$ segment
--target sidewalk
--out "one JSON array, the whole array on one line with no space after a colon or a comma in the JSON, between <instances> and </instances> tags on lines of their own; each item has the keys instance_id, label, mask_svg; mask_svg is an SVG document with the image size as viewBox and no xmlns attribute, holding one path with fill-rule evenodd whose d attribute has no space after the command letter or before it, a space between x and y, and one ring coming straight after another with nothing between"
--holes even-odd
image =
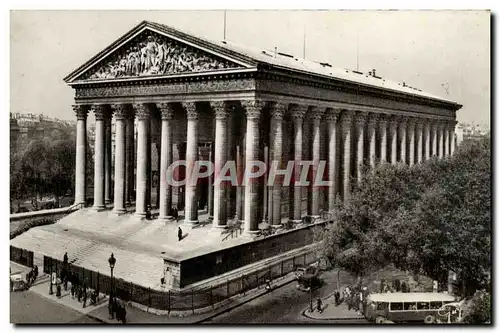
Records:
<instances>
[{"instance_id":1,"label":"sidewalk","mask_svg":"<svg viewBox=\"0 0 500 333\"><path fill-rule=\"evenodd\" d=\"M183 316L162 316L140 310L127 304L127 324L151 323L152 324L192 324L199 323L233 309L262 295L268 292L263 286L247 292L244 295L235 297L228 303L207 313L201 313ZM34 285L29 289L32 291L59 304L63 305L88 316L103 323L112 324L122 324L115 319L109 319L108 304L108 296L101 296L97 305L88 305L84 309L81 303L71 297L69 287L67 291L61 290L61 298L56 297L56 290L54 286L54 295L49 295L49 290L50 282L46 273L44 276L38 278ZM287 284L295 280L295 274L291 273L282 278L272 281L272 288L275 289ZM30 268L11 262L12 275L16 272L28 272Z\"/></svg>"},{"instance_id":2,"label":"sidewalk","mask_svg":"<svg viewBox=\"0 0 500 333\"><path fill-rule=\"evenodd\" d=\"M308 307L302 314L309 319L322 320L355 320L364 319L364 316L354 310L348 310L347 304L343 303L337 306L335 304L335 300L333 295L330 295L323 299L323 310L321 313L317 311L316 306L316 301L313 302L314 310L312 313Z\"/></svg>"}]
</instances>

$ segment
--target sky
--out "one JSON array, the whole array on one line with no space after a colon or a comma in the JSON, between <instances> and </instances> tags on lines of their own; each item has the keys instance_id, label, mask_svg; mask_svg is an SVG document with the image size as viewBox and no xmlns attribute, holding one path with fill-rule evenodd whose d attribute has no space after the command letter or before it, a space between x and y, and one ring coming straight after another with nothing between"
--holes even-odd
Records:
<instances>
[{"instance_id":1,"label":"sky","mask_svg":"<svg viewBox=\"0 0 500 333\"><path fill-rule=\"evenodd\" d=\"M293 11L280 10L270 11L239 11L227 10L226 15L226 39L240 44L282 52L302 58L304 51L307 59L329 63L338 68L357 69L365 73L374 68L379 76L408 84L425 91L463 104L463 108L457 112L457 120L463 122L490 125L490 13L486 11ZM74 91L63 82L64 77L143 20L155 21L198 36L221 41L224 35L224 11L102 11L11 11L10 34L10 84L11 112L36 113L68 120L76 119L72 109Z\"/></svg>"}]
</instances>

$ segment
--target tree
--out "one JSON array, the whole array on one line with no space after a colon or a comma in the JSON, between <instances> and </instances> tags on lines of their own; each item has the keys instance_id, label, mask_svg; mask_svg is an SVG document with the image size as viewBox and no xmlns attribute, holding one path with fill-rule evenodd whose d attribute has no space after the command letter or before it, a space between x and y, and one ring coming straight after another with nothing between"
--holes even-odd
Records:
<instances>
[{"instance_id":1,"label":"tree","mask_svg":"<svg viewBox=\"0 0 500 333\"><path fill-rule=\"evenodd\" d=\"M350 202L337 204L334 214L334 224L316 238L323 240L323 255L329 258L331 262L358 275L392 264L400 269L409 270L416 274L422 272L446 285L449 270L456 271L467 295L487 284L491 263L490 257L491 249L491 162L490 141L487 137L484 141L465 144L452 157L439 160L435 158L411 167L402 164L394 165L384 164L364 173L361 185L354 188Z\"/></svg>"}]
</instances>

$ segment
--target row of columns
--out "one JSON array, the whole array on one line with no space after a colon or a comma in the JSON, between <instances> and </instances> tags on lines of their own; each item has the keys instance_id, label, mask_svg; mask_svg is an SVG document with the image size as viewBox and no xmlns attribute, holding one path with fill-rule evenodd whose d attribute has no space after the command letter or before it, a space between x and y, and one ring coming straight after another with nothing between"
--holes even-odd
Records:
<instances>
[{"instance_id":1,"label":"row of columns","mask_svg":"<svg viewBox=\"0 0 500 333\"><path fill-rule=\"evenodd\" d=\"M321 120L326 121L327 132L328 168L327 177L332 183L328 190L328 209L333 209L335 198L341 193L338 182L342 179L344 200L349 200L351 191L351 152L353 147L356 151L356 179L360 183L365 162L365 134L368 145L367 163L374 168L378 156L382 163L407 163L411 166L433 156L443 157L453 154L455 144L454 128L456 122L414 117L393 116L386 114L374 113L256 100L246 100L240 102L246 114L246 132L244 152L245 165L248 166L259 159L260 140L259 121L263 108L269 108L271 118L269 144L269 162L276 162L283 170L283 118L288 113L293 124L293 141L294 161L293 180L299 180L301 175L300 164L303 159L312 160L307 210L309 216L319 216L320 192L315 184L320 160ZM102 211L111 200L110 187L111 179L107 177L111 162L111 155L106 143L110 141L107 130L112 112L116 121L116 132L114 200L114 213L123 214L133 192L134 144L134 114L137 121L137 159L135 213L138 217L145 217L150 200L150 187L151 139L150 110L147 104L115 104L110 106L94 104L91 108L95 115L94 209ZM174 112L173 103L156 103L161 115L161 136L159 214L159 220L170 220L169 212L172 205L172 189L167 180L167 168L173 161L172 121ZM185 212L185 224L198 224L198 206L196 200L196 185L190 179L194 165L198 158L198 113L195 102L182 102L187 118ZM209 102L215 116L214 171L217 176L231 155L231 127L228 121L233 104L228 101ZM86 125L86 120L89 107L85 105L75 105L74 109L77 115L77 142L75 203L85 203ZM244 232L250 236L258 232L259 216L259 183L251 180L246 186L237 188L237 197L244 196L244 207L236 200L236 215L244 219ZM213 199L209 204L213 209L213 227L217 230L227 227L229 183L215 181L213 185ZM279 226L281 222L282 185L278 182L268 187L268 217L270 225ZM302 187L293 181L290 199L290 219L297 222L301 220ZM311 126L311 145L310 156L303 156L303 135L304 119L308 119ZM239 171L242 165L240 148L238 144L236 154L236 166ZM339 172L341 159L343 174L341 178ZM342 153L338 151L342 142Z\"/></svg>"}]
</instances>

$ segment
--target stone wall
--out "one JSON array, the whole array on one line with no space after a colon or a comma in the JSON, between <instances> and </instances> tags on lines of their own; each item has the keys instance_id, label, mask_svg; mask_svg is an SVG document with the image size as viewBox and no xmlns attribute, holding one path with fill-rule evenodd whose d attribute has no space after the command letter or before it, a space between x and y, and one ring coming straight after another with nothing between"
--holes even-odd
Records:
<instances>
[{"instance_id":1,"label":"stone wall","mask_svg":"<svg viewBox=\"0 0 500 333\"><path fill-rule=\"evenodd\" d=\"M265 238L233 247L195 257L181 262L179 276L181 288L187 285L219 275L249 264L284 253L291 250L311 244L313 240L313 236L312 227L315 225L310 225L300 229L296 229L279 234L272 235ZM172 267L173 264L165 262L166 267Z\"/></svg>"}]
</instances>

